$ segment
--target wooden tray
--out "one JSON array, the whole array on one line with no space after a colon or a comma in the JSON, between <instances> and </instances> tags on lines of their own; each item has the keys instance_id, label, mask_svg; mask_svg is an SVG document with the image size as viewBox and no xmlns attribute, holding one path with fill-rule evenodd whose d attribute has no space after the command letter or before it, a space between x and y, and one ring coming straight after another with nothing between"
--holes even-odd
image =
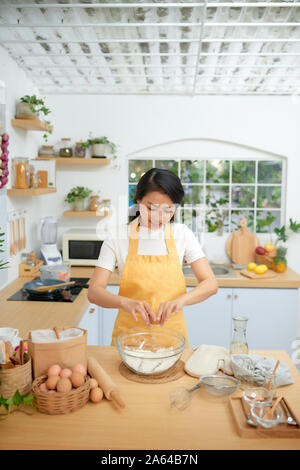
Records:
<instances>
[{"instance_id":1,"label":"wooden tray","mask_svg":"<svg viewBox=\"0 0 300 470\"><path fill-rule=\"evenodd\" d=\"M251 426L246 423L246 419L242 403L242 397L232 397L229 401L230 408L236 425L237 431L240 437L245 438L258 438L262 437L271 438L300 438L300 425L297 426L285 424L279 424L272 428L266 429L260 426L256 427ZM284 396L283 399L289 410L294 419L298 422L297 418L292 409Z\"/></svg>"},{"instance_id":2,"label":"wooden tray","mask_svg":"<svg viewBox=\"0 0 300 470\"><path fill-rule=\"evenodd\" d=\"M251 271L247 269L242 269L244 270L239 271L242 275L251 279L270 279L276 277L277 277L277 273L276 273L273 271L268 270L266 273L261 274L257 274L253 271Z\"/></svg>"}]
</instances>

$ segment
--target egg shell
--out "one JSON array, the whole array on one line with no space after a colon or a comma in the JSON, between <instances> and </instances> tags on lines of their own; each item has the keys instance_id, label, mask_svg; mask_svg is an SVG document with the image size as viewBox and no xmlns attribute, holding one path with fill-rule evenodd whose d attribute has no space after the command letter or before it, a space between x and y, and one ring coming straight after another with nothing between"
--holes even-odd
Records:
<instances>
[{"instance_id":1,"label":"egg shell","mask_svg":"<svg viewBox=\"0 0 300 470\"><path fill-rule=\"evenodd\" d=\"M42 383L39 387L39 390L42 392L48 392L48 387L47 389L46 383Z\"/></svg>"},{"instance_id":2,"label":"egg shell","mask_svg":"<svg viewBox=\"0 0 300 470\"><path fill-rule=\"evenodd\" d=\"M60 376L52 375L53 376L49 376L46 382L46 385L49 390L53 390L55 389L57 384L60 379Z\"/></svg>"},{"instance_id":3,"label":"egg shell","mask_svg":"<svg viewBox=\"0 0 300 470\"><path fill-rule=\"evenodd\" d=\"M79 372L75 372L77 371L73 372L70 378L71 381L74 388L77 388L85 384L85 379L84 375Z\"/></svg>"},{"instance_id":4,"label":"egg shell","mask_svg":"<svg viewBox=\"0 0 300 470\"><path fill-rule=\"evenodd\" d=\"M72 372L78 372L82 374L82 375L86 375L87 372L86 367L82 366L84 365L80 363L78 363L74 365L72 369Z\"/></svg>"},{"instance_id":5,"label":"egg shell","mask_svg":"<svg viewBox=\"0 0 300 470\"><path fill-rule=\"evenodd\" d=\"M59 365L55 364L55 365L50 366L47 373L48 377L51 376L56 375L54 376L59 376L62 369L61 368Z\"/></svg>"},{"instance_id":6,"label":"egg shell","mask_svg":"<svg viewBox=\"0 0 300 470\"><path fill-rule=\"evenodd\" d=\"M72 384L70 380L68 378L64 377L65 378L60 378L60 379L57 383L56 390L57 388L57 392L64 393L65 393L69 392L72 388Z\"/></svg>"},{"instance_id":7,"label":"egg shell","mask_svg":"<svg viewBox=\"0 0 300 470\"><path fill-rule=\"evenodd\" d=\"M90 400L94 403L98 403L102 400L103 396L103 392L101 388L97 387L95 387L90 391L90 395L89 396Z\"/></svg>"},{"instance_id":8,"label":"egg shell","mask_svg":"<svg viewBox=\"0 0 300 470\"><path fill-rule=\"evenodd\" d=\"M90 385L91 389L93 389L97 387L98 387L98 383L96 379L92 378L90 380Z\"/></svg>"},{"instance_id":9,"label":"egg shell","mask_svg":"<svg viewBox=\"0 0 300 470\"><path fill-rule=\"evenodd\" d=\"M72 370L68 368L63 368L65 369L62 369L60 373L60 377L64 378L62 377L70 378L72 374Z\"/></svg>"}]
</instances>

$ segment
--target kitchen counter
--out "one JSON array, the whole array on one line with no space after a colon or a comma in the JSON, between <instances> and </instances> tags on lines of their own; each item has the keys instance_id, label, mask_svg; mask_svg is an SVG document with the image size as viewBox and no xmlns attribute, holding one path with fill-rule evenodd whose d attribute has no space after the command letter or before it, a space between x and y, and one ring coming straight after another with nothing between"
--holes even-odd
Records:
<instances>
[{"instance_id":1,"label":"kitchen counter","mask_svg":"<svg viewBox=\"0 0 300 470\"><path fill-rule=\"evenodd\" d=\"M142 384L128 380L119 374L120 358L115 347L88 346L88 354L95 357L116 383L126 404L125 409L117 409L114 404L106 399L97 404L89 402L81 409L65 415L49 415L36 412L31 416L16 411L1 422L1 431L0 450L25 449L29 450L44 449L105 449L140 450L162 449L166 450L243 449L300 449L300 438L241 438L237 433L229 405L230 397L241 394L238 389L232 396L217 397L210 395L202 388L193 393L190 407L182 411L170 407L169 400L170 391L179 386L190 388L197 383L197 379L186 375L175 381L162 384ZM278 389L279 393L286 397L299 420L300 416L300 374L285 351L251 351L262 355L270 356L285 362L290 366L290 370L295 383ZM182 358L186 360L193 350L185 350Z\"/></svg>"},{"instance_id":2,"label":"kitchen counter","mask_svg":"<svg viewBox=\"0 0 300 470\"><path fill-rule=\"evenodd\" d=\"M39 329L77 325L88 308L87 290L83 289L73 303L32 302L12 301L7 301L7 299L22 287L25 282L29 282L33 278L25 277L17 279L0 291L0 327L5 327L7 326L19 329L21 338L27 338L29 330ZM240 287L283 288L300 288L300 275L288 268L284 274L278 274L278 277L271 279L252 280L241 276L237 271L237 277L233 278L217 278L219 287ZM94 268L92 267L72 267L71 272L71 277L82 277L91 278ZM109 280L109 284L119 284L120 278L117 273L112 273ZM195 286L197 283L195 278L191 277L186 277L186 282L187 286Z\"/></svg>"}]
</instances>

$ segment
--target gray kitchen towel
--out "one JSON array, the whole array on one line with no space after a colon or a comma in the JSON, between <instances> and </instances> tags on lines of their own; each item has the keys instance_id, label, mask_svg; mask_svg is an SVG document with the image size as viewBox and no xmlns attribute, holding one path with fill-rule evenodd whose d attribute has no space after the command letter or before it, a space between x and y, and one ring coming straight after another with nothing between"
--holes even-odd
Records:
<instances>
[{"instance_id":1,"label":"gray kitchen towel","mask_svg":"<svg viewBox=\"0 0 300 470\"><path fill-rule=\"evenodd\" d=\"M253 354L233 354L231 357L231 366L234 376L240 380L248 382L254 385L263 386L267 385L276 364L277 360L271 357L266 357ZM289 366L285 363L281 361L276 371L272 383L272 388L274 388L294 383L294 381L291 375Z\"/></svg>"}]
</instances>

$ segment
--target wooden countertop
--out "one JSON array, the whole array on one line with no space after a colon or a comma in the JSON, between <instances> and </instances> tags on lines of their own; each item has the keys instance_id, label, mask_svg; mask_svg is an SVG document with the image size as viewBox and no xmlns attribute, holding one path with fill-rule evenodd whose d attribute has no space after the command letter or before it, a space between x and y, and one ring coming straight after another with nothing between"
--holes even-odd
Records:
<instances>
[{"instance_id":1,"label":"wooden countertop","mask_svg":"<svg viewBox=\"0 0 300 470\"><path fill-rule=\"evenodd\" d=\"M57 327L70 326L77 326L88 307L87 290L83 289L73 303L33 302L7 301L7 299L22 287L24 283L29 282L33 278L25 277L17 279L0 291L0 327L8 327L18 328L22 338L27 338L29 330ZM248 287L275 288L300 288L300 275L289 269L283 274L279 274L275 279L255 280L248 279L238 274L237 278L217 278L220 287ZM72 267L71 272L71 277L82 277L91 278L94 268L92 267ZM119 285L120 279L118 274L113 272L108 283ZM197 284L195 278L186 278L187 286L194 286Z\"/></svg>"},{"instance_id":2,"label":"wooden countertop","mask_svg":"<svg viewBox=\"0 0 300 470\"><path fill-rule=\"evenodd\" d=\"M280 438L241 438L237 433L229 405L229 398L242 392L238 389L232 396L218 397L210 395L202 388L194 392L190 406L182 411L170 407L169 397L170 391L179 386L190 388L197 383L197 379L186 375L176 381L162 384L143 384L127 380L119 372L120 359L116 348L95 346L88 346L88 353L96 358L102 366L110 375L118 386L120 393L126 404L125 409L116 409L112 402L104 399L98 404L88 403L82 408L72 413L61 415L49 415L36 412L31 416L17 411L1 421L1 430L0 449L13 450L61 449L130 450L175 450L179 450L270 449L300 449L300 439ZM278 393L287 398L298 420L300 416L300 374L285 351L254 351L259 354L273 357L288 364L295 383L278 389ZM183 359L187 359L193 350L184 350Z\"/></svg>"},{"instance_id":3,"label":"wooden countertop","mask_svg":"<svg viewBox=\"0 0 300 470\"><path fill-rule=\"evenodd\" d=\"M286 272L280 274L276 272L276 277L269 279L250 279L240 274L238 270L232 270L236 273L236 277L217 277L217 280L219 287L242 287L247 288L251 287L260 288L300 288L300 275L296 272L289 268L287 268ZM111 284L120 284L120 276L116 273L112 273L109 282ZM185 276L187 286L197 286L197 281L195 277L191 277Z\"/></svg>"}]
</instances>

